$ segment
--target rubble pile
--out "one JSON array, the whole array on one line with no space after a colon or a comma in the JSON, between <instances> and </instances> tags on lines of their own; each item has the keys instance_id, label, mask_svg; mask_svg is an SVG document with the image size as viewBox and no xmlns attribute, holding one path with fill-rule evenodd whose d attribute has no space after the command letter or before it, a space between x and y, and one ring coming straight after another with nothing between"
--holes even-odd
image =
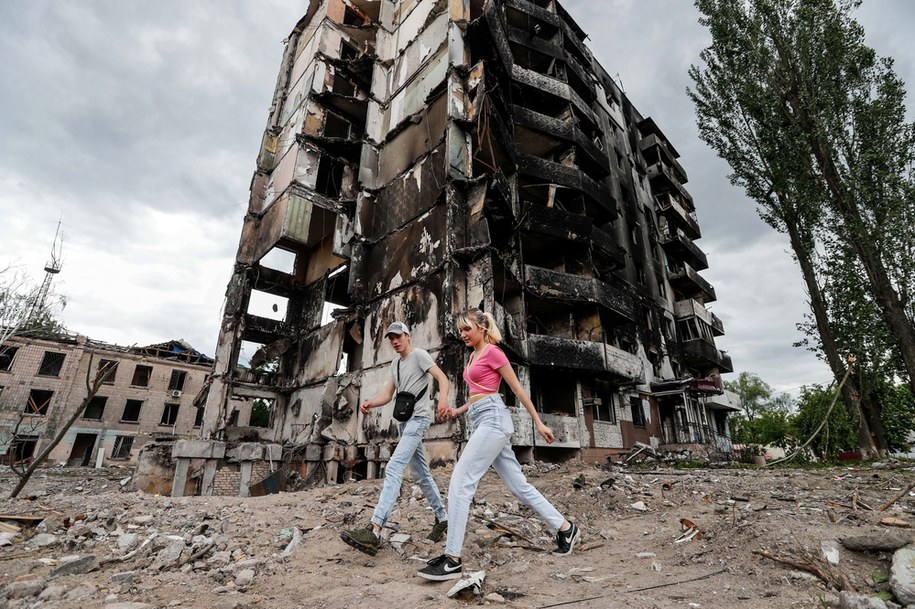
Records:
<instances>
[{"instance_id":1,"label":"rubble pile","mask_svg":"<svg viewBox=\"0 0 915 609\"><path fill-rule=\"evenodd\" d=\"M386 532L387 542L374 558L345 546L338 533L367 524L382 482L373 480L257 497L168 497L133 491L123 470L55 469L36 476L19 499L0 499L0 609L51 609L77 606L134 609L181 607L231 609L313 607L460 607L468 604L534 608L570 602L569 607L790 607L879 608L915 606L915 497L913 468L901 463L831 469L658 469L655 464L598 467L573 462L524 466L531 481L585 532L581 543L570 557L552 557L553 531L506 491L496 476L488 473L476 494L464 549L466 581L433 585L412 576L424 561L441 553L443 544L425 539L434 520L418 488L406 483ZM15 479L8 471L0 472L0 495L6 496ZM442 489L446 489L450 467L433 472Z\"/></svg>"}]
</instances>

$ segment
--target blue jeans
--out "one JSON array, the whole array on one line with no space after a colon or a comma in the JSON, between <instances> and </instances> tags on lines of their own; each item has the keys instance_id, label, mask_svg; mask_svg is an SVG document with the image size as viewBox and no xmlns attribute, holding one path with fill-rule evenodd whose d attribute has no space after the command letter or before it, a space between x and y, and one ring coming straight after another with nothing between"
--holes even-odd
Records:
<instances>
[{"instance_id":1,"label":"blue jeans","mask_svg":"<svg viewBox=\"0 0 915 609\"><path fill-rule=\"evenodd\" d=\"M423 437L431 425L430 419L423 417L414 417L403 423L399 423L400 439L386 466L382 490L372 518L372 523L383 527L400 493L404 472L409 465L416 481L434 512L437 519L441 521L447 520L447 513L439 490L432 476L426 459L422 442Z\"/></svg>"},{"instance_id":2,"label":"blue jeans","mask_svg":"<svg viewBox=\"0 0 915 609\"><path fill-rule=\"evenodd\" d=\"M448 495L450 515L445 554L460 558L462 549L471 501L482 478L491 465L509 490L515 497L534 511L550 526L558 530L566 520L527 480L512 449L510 439L514 430L510 412L499 395L490 395L474 403L468 411L474 430L461 455L452 474Z\"/></svg>"}]
</instances>

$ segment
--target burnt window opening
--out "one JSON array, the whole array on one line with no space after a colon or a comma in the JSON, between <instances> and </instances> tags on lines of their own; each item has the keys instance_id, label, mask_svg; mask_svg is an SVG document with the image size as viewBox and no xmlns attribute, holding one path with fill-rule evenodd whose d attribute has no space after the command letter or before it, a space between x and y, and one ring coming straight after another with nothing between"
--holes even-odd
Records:
<instances>
[{"instance_id":1,"label":"burnt window opening","mask_svg":"<svg viewBox=\"0 0 915 609\"><path fill-rule=\"evenodd\" d=\"M0 397L1 399L4 391L4 387L2 386L0 386Z\"/></svg>"},{"instance_id":2,"label":"burnt window opening","mask_svg":"<svg viewBox=\"0 0 915 609\"><path fill-rule=\"evenodd\" d=\"M588 398L591 407L593 420L613 424L617 424L616 413L612 398L612 394L605 394L598 397Z\"/></svg>"},{"instance_id":3,"label":"burnt window opening","mask_svg":"<svg viewBox=\"0 0 915 609\"><path fill-rule=\"evenodd\" d=\"M356 59L360 56L360 52L357 47L346 40L341 40L340 53L340 58L346 60Z\"/></svg>"},{"instance_id":4,"label":"burnt window opening","mask_svg":"<svg viewBox=\"0 0 915 609\"><path fill-rule=\"evenodd\" d=\"M143 402L142 400L135 400L127 399L121 418L121 422L134 423L139 421L140 413L142 408Z\"/></svg>"},{"instance_id":5,"label":"burnt window opening","mask_svg":"<svg viewBox=\"0 0 915 609\"><path fill-rule=\"evenodd\" d=\"M101 376L107 373L107 377L102 383L105 384L111 385L115 383L116 374L117 374L118 361L114 360L101 359L98 364L97 371L97 375ZM113 370L108 370L113 367Z\"/></svg>"},{"instance_id":6,"label":"burnt window opening","mask_svg":"<svg viewBox=\"0 0 915 609\"><path fill-rule=\"evenodd\" d=\"M170 391L183 391L185 384L187 375L186 371L173 370L171 373L168 389Z\"/></svg>"},{"instance_id":7,"label":"burnt window opening","mask_svg":"<svg viewBox=\"0 0 915 609\"><path fill-rule=\"evenodd\" d=\"M334 75L334 79L332 84L331 91L337 94L348 97L356 97L357 87L353 82L342 76L339 73Z\"/></svg>"},{"instance_id":8,"label":"burnt window opening","mask_svg":"<svg viewBox=\"0 0 915 609\"><path fill-rule=\"evenodd\" d=\"M47 351L44 355L43 359L39 367L37 374L41 376L51 376L55 377L59 376L61 370L66 356L64 353L53 352Z\"/></svg>"},{"instance_id":9,"label":"burnt window opening","mask_svg":"<svg viewBox=\"0 0 915 609\"><path fill-rule=\"evenodd\" d=\"M532 373L531 398L539 412L562 416L575 416L576 408L575 404L576 400L577 385L574 378L570 374L548 369L539 368Z\"/></svg>"},{"instance_id":10,"label":"burnt window opening","mask_svg":"<svg viewBox=\"0 0 915 609\"><path fill-rule=\"evenodd\" d=\"M641 399L637 396L630 396L629 400L632 419L634 426L644 428L646 425L645 415Z\"/></svg>"},{"instance_id":11,"label":"burnt window opening","mask_svg":"<svg viewBox=\"0 0 915 609\"><path fill-rule=\"evenodd\" d=\"M339 197L342 192L342 187L345 164L327 155L322 155L320 159L315 189L319 193L329 197Z\"/></svg>"},{"instance_id":12,"label":"burnt window opening","mask_svg":"<svg viewBox=\"0 0 915 609\"><path fill-rule=\"evenodd\" d=\"M365 18L351 7L347 6L346 5L343 20L343 25L352 25L361 26L365 24Z\"/></svg>"},{"instance_id":13,"label":"burnt window opening","mask_svg":"<svg viewBox=\"0 0 915 609\"><path fill-rule=\"evenodd\" d=\"M26 404L23 410L24 414L42 416L46 415L54 392L49 390L31 389Z\"/></svg>"},{"instance_id":14,"label":"burnt window opening","mask_svg":"<svg viewBox=\"0 0 915 609\"><path fill-rule=\"evenodd\" d=\"M83 415L83 419L88 420L101 420L103 415L108 398L105 396L94 396L90 401L85 410Z\"/></svg>"},{"instance_id":15,"label":"burnt window opening","mask_svg":"<svg viewBox=\"0 0 915 609\"><path fill-rule=\"evenodd\" d=\"M148 387L152 373L152 366L138 365L135 368L131 383L132 386L143 387Z\"/></svg>"},{"instance_id":16,"label":"burnt window opening","mask_svg":"<svg viewBox=\"0 0 915 609\"><path fill-rule=\"evenodd\" d=\"M236 409L231 412L227 425L233 427L237 427L239 419L239 411Z\"/></svg>"},{"instance_id":17,"label":"burnt window opening","mask_svg":"<svg viewBox=\"0 0 915 609\"><path fill-rule=\"evenodd\" d=\"M197 406L196 409L195 419L193 427L197 428L201 427L203 422L205 410L205 406Z\"/></svg>"},{"instance_id":18,"label":"burnt window opening","mask_svg":"<svg viewBox=\"0 0 915 609\"><path fill-rule=\"evenodd\" d=\"M340 116L328 111L325 114L325 118L323 132L323 136L330 138L336 138L349 139L352 129L351 122Z\"/></svg>"},{"instance_id":19,"label":"burnt window opening","mask_svg":"<svg viewBox=\"0 0 915 609\"><path fill-rule=\"evenodd\" d=\"M9 347L0 347L0 371L6 372L10 371L16 354L18 350L18 347L7 346Z\"/></svg>"},{"instance_id":20,"label":"burnt window opening","mask_svg":"<svg viewBox=\"0 0 915 609\"><path fill-rule=\"evenodd\" d=\"M115 460L126 460L130 459L130 455L134 439L134 436L122 435L118 435L115 439L110 459Z\"/></svg>"},{"instance_id":21,"label":"burnt window opening","mask_svg":"<svg viewBox=\"0 0 915 609\"><path fill-rule=\"evenodd\" d=\"M658 293L661 298L667 300L668 298L668 294L666 286L663 277L659 274L655 276L658 288Z\"/></svg>"},{"instance_id":22,"label":"burnt window opening","mask_svg":"<svg viewBox=\"0 0 915 609\"><path fill-rule=\"evenodd\" d=\"M174 403L165 403L159 425L172 426L176 424L180 404Z\"/></svg>"}]
</instances>

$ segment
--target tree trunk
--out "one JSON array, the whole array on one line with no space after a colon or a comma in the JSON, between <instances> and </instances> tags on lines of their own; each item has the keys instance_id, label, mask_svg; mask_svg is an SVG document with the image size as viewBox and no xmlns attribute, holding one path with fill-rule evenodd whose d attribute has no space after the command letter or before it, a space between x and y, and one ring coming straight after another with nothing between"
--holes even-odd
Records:
<instances>
[{"instance_id":1,"label":"tree trunk","mask_svg":"<svg viewBox=\"0 0 915 609\"><path fill-rule=\"evenodd\" d=\"M825 299L817 282L815 269L807 246L808 240L803 237L794 212L781 193L777 193L782 218L787 228L791 245L800 266L810 299L810 303L824 354L837 383L845 374L845 368L847 364L839 353L829 321ZM871 418L864 415L857 380L850 375L841 389L843 402L851 421L855 424L859 447L862 457L878 456L878 448L873 441L870 424Z\"/></svg>"},{"instance_id":2,"label":"tree trunk","mask_svg":"<svg viewBox=\"0 0 915 609\"><path fill-rule=\"evenodd\" d=\"M32 461L23 472L14 471L19 477L19 481L8 497L16 498L33 474L54 448L58 445L72 425L83 413L101 386L111 375L116 369L116 365L108 364L99 369L94 380L90 386L89 375L92 368L93 357L90 356L86 374L86 384L88 393L79 406L63 424L49 444Z\"/></svg>"}]
</instances>

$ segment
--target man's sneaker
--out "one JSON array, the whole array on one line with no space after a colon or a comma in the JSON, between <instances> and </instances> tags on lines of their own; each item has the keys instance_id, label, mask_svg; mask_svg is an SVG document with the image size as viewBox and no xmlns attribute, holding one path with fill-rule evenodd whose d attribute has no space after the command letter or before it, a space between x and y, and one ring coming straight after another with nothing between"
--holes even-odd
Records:
<instances>
[{"instance_id":1,"label":"man's sneaker","mask_svg":"<svg viewBox=\"0 0 915 609\"><path fill-rule=\"evenodd\" d=\"M570 528L565 531L558 531L556 536L557 548L552 554L558 556L563 556L571 553L575 545L579 541L581 534L580 530L574 523L570 523Z\"/></svg>"},{"instance_id":2,"label":"man's sneaker","mask_svg":"<svg viewBox=\"0 0 915 609\"><path fill-rule=\"evenodd\" d=\"M436 517L435 523L431 531L428 536L428 539L434 542L440 541L443 535L447 532L448 526L447 520L445 521L439 521Z\"/></svg>"},{"instance_id":3,"label":"man's sneaker","mask_svg":"<svg viewBox=\"0 0 915 609\"><path fill-rule=\"evenodd\" d=\"M374 556L376 555L381 545L381 540L375 533L373 528L370 524L369 526L361 529L340 532L341 538L349 545L367 554Z\"/></svg>"},{"instance_id":4,"label":"man's sneaker","mask_svg":"<svg viewBox=\"0 0 915 609\"><path fill-rule=\"evenodd\" d=\"M418 571L419 576L428 580L437 581L442 581L454 579L458 579L462 577L462 562L455 562L448 555L443 555L429 561L426 567Z\"/></svg>"}]
</instances>

